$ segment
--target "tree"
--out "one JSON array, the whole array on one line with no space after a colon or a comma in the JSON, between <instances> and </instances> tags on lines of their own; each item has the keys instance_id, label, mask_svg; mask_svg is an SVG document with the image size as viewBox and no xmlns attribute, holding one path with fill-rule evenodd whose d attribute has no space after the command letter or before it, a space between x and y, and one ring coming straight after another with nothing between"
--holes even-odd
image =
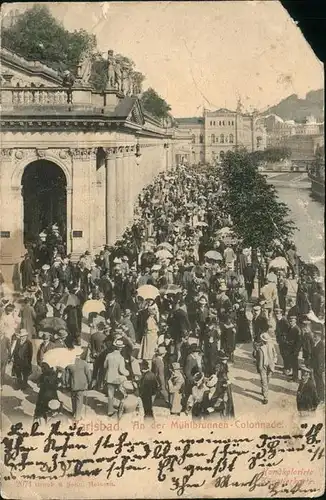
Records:
<instances>
[{"instance_id":1,"label":"tree","mask_svg":"<svg viewBox=\"0 0 326 500\"><path fill-rule=\"evenodd\" d=\"M150 88L144 92L141 97L141 103L145 111L160 119L167 118L171 109L170 105L152 88Z\"/></svg>"},{"instance_id":2,"label":"tree","mask_svg":"<svg viewBox=\"0 0 326 500\"><path fill-rule=\"evenodd\" d=\"M242 239L245 246L256 248L260 248L263 253L269 250L273 239L289 240L294 232L295 226L289 216L290 211L286 204L280 202L275 187L267 183L266 178L259 173L257 165L250 153L241 150L227 153L223 161L221 177L225 192L224 197L224 205L233 222L235 231Z\"/></svg>"},{"instance_id":3,"label":"tree","mask_svg":"<svg viewBox=\"0 0 326 500\"><path fill-rule=\"evenodd\" d=\"M59 71L69 69L73 72L75 72L84 52L94 50L96 46L96 37L81 29L81 30L70 32L64 28L50 12L47 6L35 5L21 15L13 26L2 30L2 42L4 47L15 52L28 60L37 60Z\"/></svg>"}]
</instances>

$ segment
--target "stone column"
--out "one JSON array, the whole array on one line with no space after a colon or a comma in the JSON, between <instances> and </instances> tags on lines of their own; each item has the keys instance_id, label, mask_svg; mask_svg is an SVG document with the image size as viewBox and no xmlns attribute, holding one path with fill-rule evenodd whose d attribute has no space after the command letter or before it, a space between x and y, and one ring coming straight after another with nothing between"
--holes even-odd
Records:
<instances>
[{"instance_id":1,"label":"stone column","mask_svg":"<svg viewBox=\"0 0 326 500\"><path fill-rule=\"evenodd\" d=\"M123 201L122 207L123 219L123 232L129 224L129 218L130 212L129 208L130 198L130 187L129 164L130 150L129 146L125 146L123 154L123 186L124 186L122 199Z\"/></svg>"},{"instance_id":2,"label":"stone column","mask_svg":"<svg viewBox=\"0 0 326 500\"><path fill-rule=\"evenodd\" d=\"M120 238L123 232L123 195L124 189L123 180L124 182L123 175L123 155L124 147L118 147L116 157L116 239Z\"/></svg>"},{"instance_id":3,"label":"stone column","mask_svg":"<svg viewBox=\"0 0 326 500\"><path fill-rule=\"evenodd\" d=\"M128 164L129 178L128 209L128 216L129 222L132 222L133 218L134 207L136 195L135 194L137 191L136 181L135 174L135 170L137 166L136 164L135 149L134 147L130 147L130 152Z\"/></svg>"},{"instance_id":4,"label":"stone column","mask_svg":"<svg viewBox=\"0 0 326 500\"><path fill-rule=\"evenodd\" d=\"M117 148L107 148L105 151L106 155L105 159L106 187L106 244L111 245L115 244L116 238L116 212L117 208L116 195L116 152Z\"/></svg>"}]
</instances>

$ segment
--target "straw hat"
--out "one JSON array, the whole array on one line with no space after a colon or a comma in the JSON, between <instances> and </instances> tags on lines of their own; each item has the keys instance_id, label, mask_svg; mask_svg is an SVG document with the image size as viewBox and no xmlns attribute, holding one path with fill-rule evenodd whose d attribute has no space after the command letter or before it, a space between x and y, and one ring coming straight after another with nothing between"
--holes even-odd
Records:
<instances>
[{"instance_id":1,"label":"straw hat","mask_svg":"<svg viewBox=\"0 0 326 500\"><path fill-rule=\"evenodd\" d=\"M218 380L216 375L214 373L213 375L209 377L209 378L206 382L206 384L208 388L212 388L217 384Z\"/></svg>"},{"instance_id":2,"label":"straw hat","mask_svg":"<svg viewBox=\"0 0 326 500\"><path fill-rule=\"evenodd\" d=\"M21 338L27 337L28 335L28 333L26 329L21 329L19 333L18 332L18 337Z\"/></svg>"},{"instance_id":3,"label":"straw hat","mask_svg":"<svg viewBox=\"0 0 326 500\"><path fill-rule=\"evenodd\" d=\"M264 333L262 333L260 337L260 339L266 342L271 341L269 340L273 340L272 339L268 333L266 332Z\"/></svg>"}]
</instances>

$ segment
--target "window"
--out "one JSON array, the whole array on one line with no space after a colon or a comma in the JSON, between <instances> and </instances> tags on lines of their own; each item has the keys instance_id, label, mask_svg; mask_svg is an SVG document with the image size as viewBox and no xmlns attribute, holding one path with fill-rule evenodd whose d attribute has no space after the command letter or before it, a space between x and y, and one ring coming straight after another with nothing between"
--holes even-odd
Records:
<instances>
[{"instance_id":1,"label":"window","mask_svg":"<svg viewBox=\"0 0 326 500\"><path fill-rule=\"evenodd\" d=\"M223 126L225 126L225 121L223 121Z\"/></svg>"},{"instance_id":2,"label":"window","mask_svg":"<svg viewBox=\"0 0 326 500\"><path fill-rule=\"evenodd\" d=\"M229 120L228 123L229 127L231 123L230 122Z\"/></svg>"},{"instance_id":3,"label":"window","mask_svg":"<svg viewBox=\"0 0 326 500\"><path fill-rule=\"evenodd\" d=\"M235 135L231 134L229 136L229 141L230 143L234 143L234 136Z\"/></svg>"},{"instance_id":4,"label":"window","mask_svg":"<svg viewBox=\"0 0 326 500\"><path fill-rule=\"evenodd\" d=\"M194 134L192 136L192 143L194 144L196 142L196 138Z\"/></svg>"},{"instance_id":5,"label":"window","mask_svg":"<svg viewBox=\"0 0 326 500\"><path fill-rule=\"evenodd\" d=\"M221 134L220 137L220 142L223 143L224 143L224 134Z\"/></svg>"},{"instance_id":6,"label":"window","mask_svg":"<svg viewBox=\"0 0 326 500\"><path fill-rule=\"evenodd\" d=\"M225 155L224 151L221 151L220 154L220 159L222 160L223 159Z\"/></svg>"},{"instance_id":7,"label":"window","mask_svg":"<svg viewBox=\"0 0 326 500\"><path fill-rule=\"evenodd\" d=\"M232 127L234 125L234 121L232 119Z\"/></svg>"},{"instance_id":8,"label":"window","mask_svg":"<svg viewBox=\"0 0 326 500\"><path fill-rule=\"evenodd\" d=\"M199 142L202 144L204 142L204 138L203 134L200 134L199 138Z\"/></svg>"},{"instance_id":9,"label":"window","mask_svg":"<svg viewBox=\"0 0 326 500\"><path fill-rule=\"evenodd\" d=\"M211 144L214 144L215 142L215 134L212 134L211 137Z\"/></svg>"},{"instance_id":10,"label":"window","mask_svg":"<svg viewBox=\"0 0 326 500\"><path fill-rule=\"evenodd\" d=\"M219 126L221 126L221 121L219 121Z\"/></svg>"},{"instance_id":11,"label":"window","mask_svg":"<svg viewBox=\"0 0 326 500\"><path fill-rule=\"evenodd\" d=\"M215 120L213 123L214 127L215 125Z\"/></svg>"}]
</instances>

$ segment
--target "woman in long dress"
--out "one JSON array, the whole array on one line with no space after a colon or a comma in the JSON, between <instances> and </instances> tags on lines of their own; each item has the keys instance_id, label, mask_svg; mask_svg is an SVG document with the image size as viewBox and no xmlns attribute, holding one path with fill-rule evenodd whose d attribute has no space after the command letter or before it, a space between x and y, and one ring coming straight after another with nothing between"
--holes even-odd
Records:
<instances>
[{"instance_id":1,"label":"woman in long dress","mask_svg":"<svg viewBox=\"0 0 326 500\"><path fill-rule=\"evenodd\" d=\"M38 383L39 387L39 391L37 400L35 408L34 418L39 420L44 419L46 422L51 413L51 409L49 406L49 401L58 401L60 406L57 390L58 390L59 380L56 371L52 368L46 363L42 361L41 366L42 373Z\"/></svg>"},{"instance_id":2,"label":"woman in long dress","mask_svg":"<svg viewBox=\"0 0 326 500\"><path fill-rule=\"evenodd\" d=\"M140 349L138 359L147 360L150 364L155 353L155 350L157 346L158 335L159 331L158 324L156 317L157 317L155 308L148 307L148 317L146 323L145 331L141 341Z\"/></svg>"}]
</instances>

